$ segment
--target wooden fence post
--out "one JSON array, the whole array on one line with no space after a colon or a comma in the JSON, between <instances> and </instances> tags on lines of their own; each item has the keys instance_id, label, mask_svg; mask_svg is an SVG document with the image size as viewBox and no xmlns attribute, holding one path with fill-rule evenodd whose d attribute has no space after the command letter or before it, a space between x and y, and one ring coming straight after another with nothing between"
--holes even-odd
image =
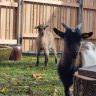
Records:
<instances>
[{"instance_id":1,"label":"wooden fence post","mask_svg":"<svg viewBox=\"0 0 96 96\"><path fill-rule=\"evenodd\" d=\"M81 32L83 32L83 0L79 0L79 18L78 23L82 23Z\"/></svg>"},{"instance_id":2,"label":"wooden fence post","mask_svg":"<svg viewBox=\"0 0 96 96\"><path fill-rule=\"evenodd\" d=\"M18 9L17 13L18 11L17 15L18 13L17 18L17 45L21 45L22 43L22 19L23 7L23 0L19 0L18 3Z\"/></svg>"}]
</instances>

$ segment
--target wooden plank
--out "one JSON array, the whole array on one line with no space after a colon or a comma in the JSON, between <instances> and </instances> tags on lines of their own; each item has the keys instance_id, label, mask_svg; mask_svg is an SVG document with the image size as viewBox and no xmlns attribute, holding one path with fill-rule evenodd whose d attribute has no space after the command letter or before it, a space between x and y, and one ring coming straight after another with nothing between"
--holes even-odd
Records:
<instances>
[{"instance_id":1,"label":"wooden plank","mask_svg":"<svg viewBox=\"0 0 96 96\"><path fill-rule=\"evenodd\" d=\"M66 17L67 18L66 12L67 14L67 8L65 6L63 10L64 16L63 15L64 21L62 22L66 24L66 19L67 21ZM65 28L62 26L64 30L65 32Z\"/></svg>"},{"instance_id":2,"label":"wooden plank","mask_svg":"<svg viewBox=\"0 0 96 96\"><path fill-rule=\"evenodd\" d=\"M29 41L30 40L26 39L24 44L25 46L25 50L23 51L29 51ZM27 47L26 48L26 46L27 46Z\"/></svg>"},{"instance_id":3,"label":"wooden plank","mask_svg":"<svg viewBox=\"0 0 96 96\"><path fill-rule=\"evenodd\" d=\"M83 21L84 19L83 24L83 32L87 32L87 23L86 25L87 21L87 11L85 9L83 12L84 16L83 14Z\"/></svg>"},{"instance_id":4,"label":"wooden plank","mask_svg":"<svg viewBox=\"0 0 96 96\"><path fill-rule=\"evenodd\" d=\"M34 29L33 27L34 23L33 21L34 19L33 16L34 18L33 9L33 4L31 4L30 7L30 34L34 33L33 32L33 28ZM37 15L38 15L38 14L37 13Z\"/></svg>"},{"instance_id":5,"label":"wooden plank","mask_svg":"<svg viewBox=\"0 0 96 96\"><path fill-rule=\"evenodd\" d=\"M68 8L67 7L66 19L66 23L69 27L70 25L70 21L71 21L70 17L70 13L71 11L70 10L72 9Z\"/></svg>"},{"instance_id":6,"label":"wooden plank","mask_svg":"<svg viewBox=\"0 0 96 96\"><path fill-rule=\"evenodd\" d=\"M93 30L94 34L93 35L93 39L95 39L96 37L96 19L95 20L94 18L96 18L96 13L95 11L93 15L95 15L93 17Z\"/></svg>"},{"instance_id":7,"label":"wooden plank","mask_svg":"<svg viewBox=\"0 0 96 96\"><path fill-rule=\"evenodd\" d=\"M14 20L13 13L13 9L10 9L10 27L9 25L10 31L10 37L8 38L13 39L13 31L14 33L13 28L13 18Z\"/></svg>"},{"instance_id":8,"label":"wooden plank","mask_svg":"<svg viewBox=\"0 0 96 96\"><path fill-rule=\"evenodd\" d=\"M1 23L0 21L1 25L1 38L4 39L5 39L5 36L6 32L5 34L6 22L6 8L1 8Z\"/></svg>"},{"instance_id":9,"label":"wooden plank","mask_svg":"<svg viewBox=\"0 0 96 96\"><path fill-rule=\"evenodd\" d=\"M6 40L4 39L0 39L0 44L7 44L12 45L13 44L17 44L17 40L13 39L12 40L10 39L11 40L7 39Z\"/></svg>"},{"instance_id":10,"label":"wooden plank","mask_svg":"<svg viewBox=\"0 0 96 96\"><path fill-rule=\"evenodd\" d=\"M43 7L44 9L44 13L43 16L44 14L43 19L44 24L46 24L46 16L47 12L46 11L47 7L44 3Z\"/></svg>"},{"instance_id":11,"label":"wooden plank","mask_svg":"<svg viewBox=\"0 0 96 96\"><path fill-rule=\"evenodd\" d=\"M48 5L47 4L46 13L46 24L50 25L51 23L50 17L51 13L50 9L51 11L51 7ZM47 30L51 31L49 27L48 26Z\"/></svg>"},{"instance_id":12,"label":"wooden plank","mask_svg":"<svg viewBox=\"0 0 96 96\"><path fill-rule=\"evenodd\" d=\"M61 24L62 23L64 22L64 11L65 9L62 5L61 9L61 13L60 11L61 17L61 22L60 20L61 23L60 22L61 27L61 30L64 31L64 28Z\"/></svg>"},{"instance_id":13,"label":"wooden plank","mask_svg":"<svg viewBox=\"0 0 96 96\"><path fill-rule=\"evenodd\" d=\"M3 7L18 7L18 3L14 2L10 2L6 1L8 2L2 1L4 2L0 2L0 6Z\"/></svg>"},{"instance_id":14,"label":"wooden plank","mask_svg":"<svg viewBox=\"0 0 96 96\"><path fill-rule=\"evenodd\" d=\"M52 30L54 19L53 21L54 16L53 12L54 14L54 6L50 6L50 26L49 24L51 33L53 30L53 28Z\"/></svg>"},{"instance_id":15,"label":"wooden plank","mask_svg":"<svg viewBox=\"0 0 96 96\"><path fill-rule=\"evenodd\" d=\"M90 11L89 16L89 20L90 18L89 23L89 29L90 27L89 31L91 32L93 29L93 11L90 10L89 13Z\"/></svg>"},{"instance_id":16,"label":"wooden plank","mask_svg":"<svg viewBox=\"0 0 96 96\"><path fill-rule=\"evenodd\" d=\"M58 12L58 7L56 6L54 6L54 14L53 12L54 16L53 20L54 18L53 25L53 26L57 28L57 24L58 20L57 21L58 15L57 16ZM59 38L60 37L53 32L54 36Z\"/></svg>"},{"instance_id":17,"label":"wooden plank","mask_svg":"<svg viewBox=\"0 0 96 96\"><path fill-rule=\"evenodd\" d=\"M13 11L13 39L17 38L17 25L18 27L17 22L17 10L16 12L17 8L14 8ZM22 26L23 26L23 25L22 24Z\"/></svg>"},{"instance_id":18,"label":"wooden plank","mask_svg":"<svg viewBox=\"0 0 96 96\"><path fill-rule=\"evenodd\" d=\"M78 23L78 15L77 11L79 11L75 8L74 7L74 12L75 16L74 21L76 26Z\"/></svg>"},{"instance_id":19,"label":"wooden plank","mask_svg":"<svg viewBox=\"0 0 96 96\"><path fill-rule=\"evenodd\" d=\"M87 11L87 25L88 23L87 28L87 33L90 29L90 19L89 14L90 16L89 11Z\"/></svg>"},{"instance_id":20,"label":"wooden plank","mask_svg":"<svg viewBox=\"0 0 96 96\"><path fill-rule=\"evenodd\" d=\"M62 7L58 6L57 17L57 29L58 27L61 31L61 21L62 23L61 18L61 8Z\"/></svg>"},{"instance_id":21,"label":"wooden plank","mask_svg":"<svg viewBox=\"0 0 96 96\"><path fill-rule=\"evenodd\" d=\"M57 12L58 7L54 6L54 27L57 27L57 18L58 10Z\"/></svg>"},{"instance_id":22,"label":"wooden plank","mask_svg":"<svg viewBox=\"0 0 96 96\"><path fill-rule=\"evenodd\" d=\"M44 17L43 19L44 15L44 5L41 5L40 10L40 24L44 24L44 19L43 21ZM49 8L49 10L50 10L50 9ZM49 17L50 19L50 16Z\"/></svg>"},{"instance_id":23,"label":"wooden plank","mask_svg":"<svg viewBox=\"0 0 96 96\"><path fill-rule=\"evenodd\" d=\"M10 11L9 7L7 10L6 8L6 30L5 28L6 32L6 39L9 39L10 35L9 37L10 33L9 35L10 30L9 26L10 22L10 13L9 9Z\"/></svg>"},{"instance_id":24,"label":"wooden plank","mask_svg":"<svg viewBox=\"0 0 96 96\"><path fill-rule=\"evenodd\" d=\"M22 52L26 51L25 50L25 39L23 39L22 44Z\"/></svg>"},{"instance_id":25,"label":"wooden plank","mask_svg":"<svg viewBox=\"0 0 96 96\"><path fill-rule=\"evenodd\" d=\"M88 32L89 30L89 22L90 24L89 19L89 11L87 10L85 10L85 15L84 19L85 25L85 32Z\"/></svg>"},{"instance_id":26,"label":"wooden plank","mask_svg":"<svg viewBox=\"0 0 96 96\"><path fill-rule=\"evenodd\" d=\"M34 38L33 41L33 49L36 53L37 48L36 43L36 38Z\"/></svg>"},{"instance_id":27,"label":"wooden plank","mask_svg":"<svg viewBox=\"0 0 96 96\"><path fill-rule=\"evenodd\" d=\"M73 27L74 28L76 24L77 19L75 18L77 17L76 12L75 10L77 9L73 8L69 11L71 11L70 14L70 23L71 27Z\"/></svg>"},{"instance_id":28,"label":"wooden plank","mask_svg":"<svg viewBox=\"0 0 96 96\"><path fill-rule=\"evenodd\" d=\"M89 28L88 32L92 32L93 26L92 22L93 23L92 21L93 17L93 16L92 12L93 13L90 9L89 11ZM91 36L90 38L92 38Z\"/></svg>"},{"instance_id":29,"label":"wooden plank","mask_svg":"<svg viewBox=\"0 0 96 96\"><path fill-rule=\"evenodd\" d=\"M25 31L26 29L26 4L23 4L23 14L22 25L23 23L22 28L22 35L26 33Z\"/></svg>"},{"instance_id":30,"label":"wooden plank","mask_svg":"<svg viewBox=\"0 0 96 96\"><path fill-rule=\"evenodd\" d=\"M32 20L31 23L32 23L32 32L34 37L37 34L37 29L34 28L40 24L37 24L37 20L38 20L38 23L40 23L40 15L41 13L38 13L40 11L40 5L37 6L37 4L34 4L34 3L32 4L33 7L32 7L33 9L32 10L33 10L33 13L32 13ZM39 17L38 14L39 14ZM38 19L37 18L38 18Z\"/></svg>"},{"instance_id":31,"label":"wooden plank","mask_svg":"<svg viewBox=\"0 0 96 96\"><path fill-rule=\"evenodd\" d=\"M33 43L32 45L32 39L30 39L29 42L29 51L32 51L32 47Z\"/></svg>"},{"instance_id":32,"label":"wooden plank","mask_svg":"<svg viewBox=\"0 0 96 96\"><path fill-rule=\"evenodd\" d=\"M28 34L30 30L30 4L26 4L26 8L25 11L26 9L25 13L26 11L25 16L25 33Z\"/></svg>"},{"instance_id":33,"label":"wooden plank","mask_svg":"<svg viewBox=\"0 0 96 96\"><path fill-rule=\"evenodd\" d=\"M33 35L36 35L37 34L37 30L35 28L37 25L37 12L38 8L37 4L32 5L34 6L33 9L34 14L33 15L34 18L32 24L33 22ZM40 20L42 20L43 16L41 16ZM41 15L43 14L41 13L40 13ZM41 10L41 9L40 8L40 10ZM41 24L42 24L42 23L41 22Z\"/></svg>"}]
</instances>

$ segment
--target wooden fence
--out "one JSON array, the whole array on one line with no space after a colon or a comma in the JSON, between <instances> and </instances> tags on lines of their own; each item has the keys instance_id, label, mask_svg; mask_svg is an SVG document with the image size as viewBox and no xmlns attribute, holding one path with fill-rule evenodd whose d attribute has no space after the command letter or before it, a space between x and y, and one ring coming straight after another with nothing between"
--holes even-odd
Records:
<instances>
[{"instance_id":1,"label":"wooden fence","mask_svg":"<svg viewBox=\"0 0 96 96\"><path fill-rule=\"evenodd\" d=\"M79 18L78 11L79 5L78 0L23 0L22 5L22 20L21 24L22 24L21 28L23 39L22 47L23 51L36 51L36 38L38 34L37 30L33 28L39 24L48 24L58 28L63 31L65 29L61 26L61 22L64 22L72 27L75 27L78 23L78 16ZM18 15L18 0L0 0L0 39L17 39L18 34ZM95 16L96 18L96 0L83 0L84 4L83 17L83 32L87 32L92 31L94 32L94 37L93 35L92 40L95 40L96 38L96 21ZM62 51L64 46L63 45L64 41L53 33L55 37L57 49L58 51ZM51 28L51 27L46 30L51 30L49 31L53 32Z\"/></svg>"}]
</instances>

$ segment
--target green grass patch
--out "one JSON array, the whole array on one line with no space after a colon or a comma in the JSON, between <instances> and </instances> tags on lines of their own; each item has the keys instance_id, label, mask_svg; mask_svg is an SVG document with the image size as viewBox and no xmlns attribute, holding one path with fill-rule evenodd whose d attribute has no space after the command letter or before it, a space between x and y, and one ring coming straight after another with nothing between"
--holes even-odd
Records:
<instances>
[{"instance_id":1,"label":"green grass patch","mask_svg":"<svg viewBox=\"0 0 96 96\"><path fill-rule=\"evenodd\" d=\"M4 61L0 62L0 96L64 96L62 83L61 82L58 77L57 68L57 64L55 64L55 61L53 56L50 56L49 60L49 64L47 68L44 67L44 58L42 55L40 58L40 63L39 67L36 67L35 65L36 61L36 57L34 56L24 56L23 55L22 60L18 61Z\"/></svg>"}]
</instances>

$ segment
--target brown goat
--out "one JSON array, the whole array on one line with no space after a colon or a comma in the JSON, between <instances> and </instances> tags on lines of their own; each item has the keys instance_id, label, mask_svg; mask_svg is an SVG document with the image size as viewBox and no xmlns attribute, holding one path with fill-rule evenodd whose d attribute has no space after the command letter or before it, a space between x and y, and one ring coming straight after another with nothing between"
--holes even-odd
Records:
<instances>
[{"instance_id":1,"label":"brown goat","mask_svg":"<svg viewBox=\"0 0 96 96\"><path fill-rule=\"evenodd\" d=\"M38 33L37 42L37 59L36 66L40 65L39 64L39 59L40 51L43 50L44 50L45 60L45 65L46 67L48 63L49 53L50 48L54 53L55 57L55 61L57 64L57 53L55 43L54 37L52 33L46 30L46 27L47 29L48 25L43 26L45 25L39 25L34 28L38 29Z\"/></svg>"}]
</instances>

